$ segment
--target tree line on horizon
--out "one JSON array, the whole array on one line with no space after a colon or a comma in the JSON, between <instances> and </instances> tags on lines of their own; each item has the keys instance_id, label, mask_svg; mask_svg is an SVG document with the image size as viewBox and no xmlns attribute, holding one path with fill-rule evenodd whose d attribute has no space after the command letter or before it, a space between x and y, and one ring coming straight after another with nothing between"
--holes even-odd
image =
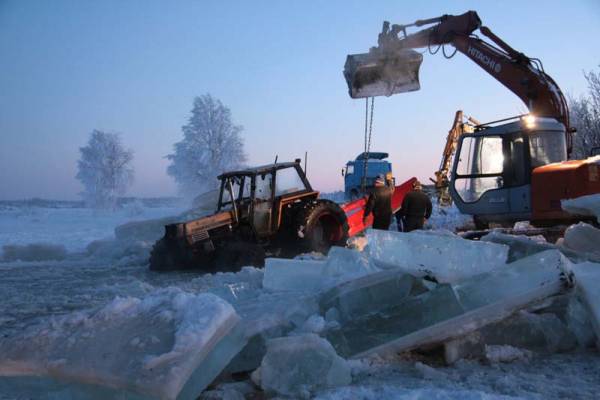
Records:
<instances>
[{"instance_id":1,"label":"tree line on horizon","mask_svg":"<svg viewBox=\"0 0 600 400\"><path fill-rule=\"evenodd\" d=\"M247 159L241 134L243 127L233 123L230 109L209 93L194 98L190 117L186 125L182 127L183 139L174 144L174 152L165 157L171 161L166 173L176 180L180 194L188 198L192 198L204 192L215 189L217 185L216 178L220 173L243 166ZM76 178L82 183L84 189L80 194L88 208L114 209L120 196L124 195L133 182L135 173L132 163L134 156L133 150L125 148L121 140L121 134L94 130L90 135L86 146L80 148L80 156Z\"/></svg>"}]
</instances>

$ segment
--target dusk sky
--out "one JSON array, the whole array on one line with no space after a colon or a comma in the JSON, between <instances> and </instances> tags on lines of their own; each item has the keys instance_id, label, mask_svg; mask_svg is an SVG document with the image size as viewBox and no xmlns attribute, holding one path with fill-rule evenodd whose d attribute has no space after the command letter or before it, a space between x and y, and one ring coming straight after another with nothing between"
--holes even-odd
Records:
<instances>
[{"instance_id":1,"label":"dusk sky","mask_svg":"<svg viewBox=\"0 0 600 400\"><path fill-rule=\"evenodd\" d=\"M342 166L363 150L364 100L350 99L342 72L347 53L363 53L376 44L383 20L399 23L475 10L490 29L516 49L543 61L544 67L567 95L578 96L587 91L583 71L600 69L600 0L549 1L300 1L64 1L0 0L0 199L44 198L77 199L82 188L75 178L79 150L94 129L121 133L124 144L135 151L135 183L127 194L138 196L166 196L178 193L173 180L165 173L173 143L180 141L195 96L210 93L230 108L235 122L244 126L243 136L250 165L301 157L308 151L308 176L316 188L325 192L343 188ZM458 108L484 122L523 113L526 109L520 100L461 53L448 61L440 54L425 54L421 72L421 91L375 100L372 150L389 152L398 181L414 176L426 181L438 167L447 132Z\"/></svg>"}]
</instances>

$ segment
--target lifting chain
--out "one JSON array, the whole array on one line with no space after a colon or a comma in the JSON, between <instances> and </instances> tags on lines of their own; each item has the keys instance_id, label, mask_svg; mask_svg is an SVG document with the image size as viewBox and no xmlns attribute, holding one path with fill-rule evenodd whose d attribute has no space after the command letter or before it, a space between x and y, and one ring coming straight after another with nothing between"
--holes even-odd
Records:
<instances>
[{"instance_id":1,"label":"lifting chain","mask_svg":"<svg viewBox=\"0 0 600 400\"><path fill-rule=\"evenodd\" d=\"M363 194L366 189L366 185L368 166L368 162L371 144L372 132L373 121L374 101L374 97L371 97L370 122L369 119L369 109L368 105L369 99L367 96L365 106L365 121L364 154L364 164L362 182L361 187Z\"/></svg>"}]
</instances>

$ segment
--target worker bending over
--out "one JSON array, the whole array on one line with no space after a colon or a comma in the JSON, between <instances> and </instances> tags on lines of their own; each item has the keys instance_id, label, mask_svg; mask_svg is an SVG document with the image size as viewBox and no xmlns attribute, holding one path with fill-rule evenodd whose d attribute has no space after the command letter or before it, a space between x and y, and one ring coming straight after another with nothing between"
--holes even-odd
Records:
<instances>
[{"instance_id":1,"label":"worker bending over","mask_svg":"<svg viewBox=\"0 0 600 400\"><path fill-rule=\"evenodd\" d=\"M393 190L385 185L385 179L382 175L376 178L374 188L368 197L363 219L363 223L365 222L367 217L372 213L374 218L372 226L373 229L388 230L391 221L392 213L392 209L391 202Z\"/></svg>"},{"instance_id":2,"label":"worker bending over","mask_svg":"<svg viewBox=\"0 0 600 400\"><path fill-rule=\"evenodd\" d=\"M396 217L399 231L409 232L418 229L422 229L426 220L430 218L432 211L432 204L430 198L423 192L421 183L418 180L413 183L413 190L404 197L401 208L396 214Z\"/></svg>"}]
</instances>

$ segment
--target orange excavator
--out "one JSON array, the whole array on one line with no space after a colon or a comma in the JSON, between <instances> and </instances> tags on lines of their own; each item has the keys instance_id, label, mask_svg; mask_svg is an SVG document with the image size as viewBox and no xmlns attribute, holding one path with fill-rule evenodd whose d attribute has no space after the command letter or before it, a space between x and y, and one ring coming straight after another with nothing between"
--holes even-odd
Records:
<instances>
[{"instance_id":1,"label":"orange excavator","mask_svg":"<svg viewBox=\"0 0 600 400\"><path fill-rule=\"evenodd\" d=\"M538 226L554 225L571 221L575 218L561 209L561 200L600 192L600 157L567 161L572 145L573 128L569 125L569 112L565 98L556 82L544 71L541 61L518 52L485 27L475 11L469 11L461 15L446 15L405 25L391 25L386 21L378 38L378 46L363 54L348 55L344 71L351 98L360 98L396 94L420 89L419 70L423 57L415 48L427 48L433 55L441 49L447 59L455 54L447 54L445 45L451 45L478 65L521 99L529 109L530 113L474 126L472 133L464 133L457 138L456 149L449 185L450 196L461 212L472 215L477 225L483 229L490 223L511 224L525 219ZM428 27L411 34L407 32L408 27ZM478 31L493 43L485 41L474 33Z\"/></svg>"}]
</instances>

